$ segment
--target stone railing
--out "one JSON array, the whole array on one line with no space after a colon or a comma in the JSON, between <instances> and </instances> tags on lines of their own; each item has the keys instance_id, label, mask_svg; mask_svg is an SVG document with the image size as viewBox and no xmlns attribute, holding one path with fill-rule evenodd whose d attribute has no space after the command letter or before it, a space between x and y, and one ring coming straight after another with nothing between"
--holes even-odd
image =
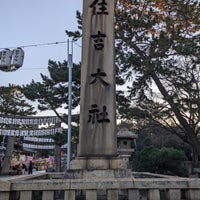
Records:
<instances>
[{"instance_id":1,"label":"stone railing","mask_svg":"<svg viewBox=\"0 0 200 200\"><path fill-rule=\"evenodd\" d=\"M0 200L48 200L111 200L200 200L200 180L193 178L193 179L173 177L159 178L136 178L132 177L128 178L106 178L76 179L61 179L58 174L46 174L37 176L31 176L8 179L8 180L0 178Z\"/></svg>"}]
</instances>

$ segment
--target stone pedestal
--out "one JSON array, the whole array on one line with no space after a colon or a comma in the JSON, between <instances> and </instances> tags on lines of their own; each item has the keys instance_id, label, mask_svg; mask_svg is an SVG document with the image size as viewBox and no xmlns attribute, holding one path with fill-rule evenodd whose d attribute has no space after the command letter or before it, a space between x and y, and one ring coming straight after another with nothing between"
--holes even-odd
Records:
<instances>
[{"instance_id":1,"label":"stone pedestal","mask_svg":"<svg viewBox=\"0 0 200 200\"><path fill-rule=\"evenodd\" d=\"M119 178L129 178L133 177L132 174L131 170L121 169L97 170L83 170L79 169L75 170L69 169L71 170L67 170L64 176L65 179L73 179L90 180L96 180L101 179L107 180Z\"/></svg>"},{"instance_id":2,"label":"stone pedestal","mask_svg":"<svg viewBox=\"0 0 200 200\"><path fill-rule=\"evenodd\" d=\"M101 170L118 169L127 169L127 162L121 158L119 157L110 157L112 158L106 157L77 157L75 160L71 161L70 165L70 169L79 170L97 170L95 169Z\"/></svg>"}]
</instances>

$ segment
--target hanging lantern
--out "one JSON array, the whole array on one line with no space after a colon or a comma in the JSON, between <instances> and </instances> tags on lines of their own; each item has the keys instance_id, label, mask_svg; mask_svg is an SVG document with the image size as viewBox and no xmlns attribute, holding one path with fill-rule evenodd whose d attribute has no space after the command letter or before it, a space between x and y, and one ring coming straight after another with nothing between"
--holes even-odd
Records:
<instances>
[{"instance_id":1,"label":"hanging lantern","mask_svg":"<svg viewBox=\"0 0 200 200\"><path fill-rule=\"evenodd\" d=\"M8 49L4 49L6 50L1 51L1 57L0 64L0 68L3 68L4 69L10 66L11 65L12 55L12 51Z\"/></svg>"},{"instance_id":2,"label":"hanging lantern","mask_svg":"<svg viewBox=\"0 0 200 200\"><path fill-rule=\"evenodd\" d=\"M12 59L13 57L12 64L12 65L16 67L17 69L21 67L23 64L24 56L24 52L22 48L18 48L13 50L13 54Z\"/></svg>"},{"instance_id":3,"label":"hanging lantern","mask_svg":"<svg viewBox=\"0 0 200 200\"><path fill-rule=\"evenodd\" d=\"M22 48L17 48L12 51L8 49L6 49L0 52L0 69L1 71L10 72L14 71L20 68L23 64L24 56L24 52Z\"/></svg>"}]
</instances>

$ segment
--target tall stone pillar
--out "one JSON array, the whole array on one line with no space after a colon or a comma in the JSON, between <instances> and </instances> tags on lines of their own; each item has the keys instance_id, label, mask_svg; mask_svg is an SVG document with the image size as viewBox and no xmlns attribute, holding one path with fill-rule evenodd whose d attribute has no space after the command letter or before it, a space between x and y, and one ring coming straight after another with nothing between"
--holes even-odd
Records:
<instances>
[{"instance_id":1,"label":"tall stone pillar","mask_svg":"<svg viewBox=\"0 0 200 200\"><path fill-rule=\"evenodd\" d=\"M80 115L79 151L78 155L79 165L74 168L99 169L107 169L118 168L117 148L116 123L116 115L115 78L114 55L114 6L115 0L83 0L83 27L82 50L81 82L81 92Z\"/></svg>"},{"instance_id":2,"label":"tall stone pillar","mask_svg":"<svg viewBox=\"0 0 200 200\"><path fill-rule=\"evenodd\" d=\"M81 92L80 115L80 132L79 136L80 142L79 156L116 156L117 151L116 140L116 119L115 81L114 54L114 0L83 0L83 28L82 51L81 81Z\"/></svg>"}]
</instances>

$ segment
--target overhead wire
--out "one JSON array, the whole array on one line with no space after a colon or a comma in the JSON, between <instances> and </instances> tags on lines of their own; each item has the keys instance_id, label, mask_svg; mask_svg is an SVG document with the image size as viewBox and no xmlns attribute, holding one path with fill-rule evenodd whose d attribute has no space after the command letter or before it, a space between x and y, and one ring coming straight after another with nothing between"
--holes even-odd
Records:
<instances>
[{"instance_id":1,"label":"overhead wire","mask_svg":"<svg viewBox=\"0 0 200 200\"><path fill-rule=\"evenodd\" d=\"M0 50L7 49L23 48L35 47L44 46L51 45L55 45L59 44L68 43L68 41L61 41L59 42L42 43L36 44L25 45L14 47L8 47L0 48ZM81 45L80 45L76 42L72 40L71 42L77 46L81 48Z\"/></svg>"},{"instance_id":2,"label":"overhead wire","mask_svg":"<svg viewBox=\"0 0 200 200\"><path fill-rule=\"evenodd\" d=\"M38 67L40 68L22 68L24 69L20 68L20 70L40 70L40 69L44 70L48 70L48 67L44 68Z\"/></svg>"},{"instance_id":3,"label":"overhead wire","mask_svg":"<svg viewBox=\"0 0 200 200\"><path fill-rule=\"evenodd\" d=\"M23 48L35 47L44 46L51 45L55 45L67 43L70 41L59 41L61 42L56 42L42 43L36 44L24 45L16 47L8 47L0 48L0 50L9 49L13 49L20 48L24 49ZM24 68L20 70L28 70L43 69L49 69L47 68L28 68L24 69ZM72 43L81 48L82 46L76 42L72 40L69 42L74 42Z\"/></svg>"}]
</instances>

